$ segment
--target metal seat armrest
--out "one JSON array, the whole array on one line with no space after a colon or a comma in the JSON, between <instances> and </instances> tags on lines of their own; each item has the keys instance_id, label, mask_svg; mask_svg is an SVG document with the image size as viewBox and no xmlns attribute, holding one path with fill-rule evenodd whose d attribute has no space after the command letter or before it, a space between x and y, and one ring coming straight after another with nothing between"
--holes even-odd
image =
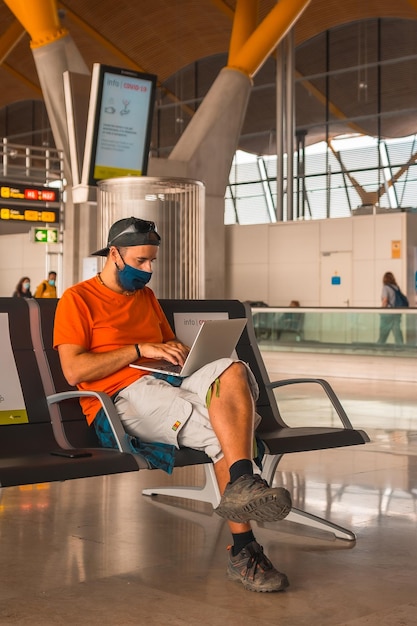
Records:
<instances>
[{"instance_id":1,"label":"metal seat armrest","mask_svg":"<svg viewBox=\"0 0 417 626\"><path fill-rule=\"evenodd\" d=\"M317 378L296 378L294 379L283 379L285 380L267 382L265 386L270 389L274 389L288 385L304 383L313 383L318 384L322 387L329 399L342 423L345 429L353 429L353 426L339 400L331 386L326 380Z\"/></svg>"},{"instance_id":2,"label":"metal seat armrest","mask_svg":"<svg viewBox=\"0 0 417 626\"><path fill-rule=\"evenodd\" d=\"M99 400L111 427L113 433L117 443L118 448L120 452L126 452L132 454L129 444L126 438L126 433L111 399L106 393L98 391L85 391L71 390L73 391L60 392L47 396L48 405L52 405L71 398L88 397L94 396ZM67 448L72 447L69 443L66 436L64 426L59 411L51 411L51 420L55 436L58 444L62 447Z\"/></svg>"}]
</instances>

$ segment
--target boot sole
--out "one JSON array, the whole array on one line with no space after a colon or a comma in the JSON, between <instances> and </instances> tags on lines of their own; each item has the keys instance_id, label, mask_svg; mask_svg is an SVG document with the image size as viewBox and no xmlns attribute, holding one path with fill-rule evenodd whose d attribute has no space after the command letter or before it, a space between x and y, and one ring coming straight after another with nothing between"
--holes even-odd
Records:
<instances>
[{"instance_id":1,"label":"boot sole","mask_svg":"<svg viewBox=\"0 0 417 626\"><path fill-rule=\"evenodd\" d=\"M220 516L234 522L243 523L252 520L260 522L269 522L282 520L288 515L291 510L291 502L283 502L276 499L276 496L257 498L240 507L223 506L221 505L214 510Z\"/></svg>"},{"instance_id":2,"label":"boot sole","mask_svg":"<svg viewBox=\"0 0 417 626\"><path fill-rule=\"evenodd\" d=\"M260 585L258 586L241 576L238 572L228 569L227 574L228 578L233 581L242 583L245 589L254 592L263 593L267 593L283 591L289 587L289 582L286 576L284 574L279 584L279 586L271 584L266 583L262 586Z\"/></svg>"}]
</instances>

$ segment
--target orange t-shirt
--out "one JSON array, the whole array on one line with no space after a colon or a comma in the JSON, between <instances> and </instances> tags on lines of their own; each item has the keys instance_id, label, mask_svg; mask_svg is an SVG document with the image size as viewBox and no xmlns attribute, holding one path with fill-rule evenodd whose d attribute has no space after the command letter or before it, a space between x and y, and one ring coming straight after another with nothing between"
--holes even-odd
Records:
<instances>
[{"instance_id":1,"label":"orange t-shirt","mask_svg":"<svg viewBox=\"0 0 417 626\"><path fill-rule=\"evenodd\" d=\"M107 352L126 345L140 344L148 342L159 343L174 339L174 334L152 290L146 287L129 296L117 293L100 284L95 277L72 286L66 290L57 305L54 328L54 347L56 348L61 344L72 344L81 346L90 352ZM111 396L147 373L127 366L102 379L78 384L78 389L85 390L103 391ZM82 408L89 425L93 421L101 405L97 398L80 398Z\"/></svg>"}]
</instances>

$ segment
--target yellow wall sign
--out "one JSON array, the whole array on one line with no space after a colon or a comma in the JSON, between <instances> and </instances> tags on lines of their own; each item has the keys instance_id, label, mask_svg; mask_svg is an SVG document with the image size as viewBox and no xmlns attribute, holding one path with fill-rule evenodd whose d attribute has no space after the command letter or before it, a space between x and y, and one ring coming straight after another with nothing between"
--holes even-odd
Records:
<instances>
[{"instance_id":1,"label":"yellow wall sign","mask_svg":"<svg viewBox=\"0 0 417 626\"><path fill-rule=\"evenodd\" d=\"M393 259L397 259L401 258L401 241L399 240L392 240L391 243L391 258Z\"/></svg>"},{"instance_id":2,"label":"yellow wall sign","mask_svg":"<svg viewBox=\"0 0 417 626\"><path fill-rule=\"evenodd\" d=\"M21 221L51 223L55 223L59 221L59 214L58 210L38 210L37 208L30 209L22 207L5 207L1 204L0 209L0 220Z\"/></svg>"},{"instance_id":3,"label":"yellow wall sign","mask_svg":"<svg viewBox=\"0 0 417 626\"><path fill-rule=\"evenodd\" d=\"M14 357L11 344L9 330L9 322L7 313L0 313L0 340L2 348L0 352L0 365L2 374L0 380L0 426L28 422L28 417Z\"/></svg>"}]
</instances>

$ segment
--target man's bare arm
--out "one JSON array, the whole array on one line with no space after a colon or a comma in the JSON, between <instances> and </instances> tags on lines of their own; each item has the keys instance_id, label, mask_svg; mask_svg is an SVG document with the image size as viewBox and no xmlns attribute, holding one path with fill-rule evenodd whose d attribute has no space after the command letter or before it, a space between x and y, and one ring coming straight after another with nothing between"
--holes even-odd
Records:
<instances>
[{"instance_id":1,"label":"man's bare arm","mask_svg":"<svg viewBox=\"0 0 417 626\"><path fill-rule=\"evenodd\" d=\"M138 360L135 345L127 345L111 351L99 353L88 351L83 347L75 344L60 344L58 348L62 369L65 377L69 384L74 386L82 382L87 382L100 379L110 375L128 365ZM163 358L175 364L183 364L189 349L176 339L165 343L146 343L138 344L141 355L148 358Z\"/></svg>"}]
</instances>

